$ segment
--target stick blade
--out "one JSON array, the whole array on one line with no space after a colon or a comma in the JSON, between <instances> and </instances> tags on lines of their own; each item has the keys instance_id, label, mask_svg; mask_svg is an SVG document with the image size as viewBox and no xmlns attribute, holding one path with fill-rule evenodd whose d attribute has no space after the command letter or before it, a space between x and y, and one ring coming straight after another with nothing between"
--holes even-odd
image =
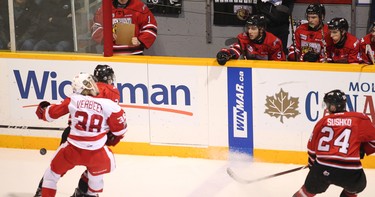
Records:
<instances>
[{"instance_id":1,"label":"stick blade","mask_svg":"<svg viewBox=\"0 0 375 197\"><path fill-rule=\"evenodd\" d=\"M246 180L238 176L232 169L228 167L227 170L227 174L234 180L239 183L244 184L248 184L253 182L254 181Z\"/></svg>"},{"instance_id":2,"label":"stick blade","mask_svg":"<svg viewBox=\"0 0 375 197\"><path fill-rule=\"evenodd\" d=\"M27 197L34 196L34 194L30 193L9 193L4 197Z\"/></svg>"}]
</instances>

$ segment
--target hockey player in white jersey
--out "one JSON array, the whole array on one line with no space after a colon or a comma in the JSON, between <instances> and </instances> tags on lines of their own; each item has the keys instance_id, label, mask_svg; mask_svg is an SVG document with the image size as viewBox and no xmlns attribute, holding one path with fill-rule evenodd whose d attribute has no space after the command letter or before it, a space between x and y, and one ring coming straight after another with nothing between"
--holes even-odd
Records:
<instances>
[{"instance_id":1,"label":"hockey player in white jersey","mask_svg":"<svg viewBox=\"0 0 375 197\"><path fill-rule=\"evenodd\" d=\"M103 98L94 98L99 92L92 75L84 73L81 73L72 80L73 94L65 99L62 103L50 105L50 103L46 101L41 102L36 111L37 118L50 122L69 113L72 118L71 130L69 135L67 141L60 146L51 162L50 166L46 171L43 178L44 180L42 187L42 197L53 197L56 195L57 183L61 177L69 170L78 165L82 165L86 167L88 172L88 193L84 196L89 196L96 197L103 189L103 175L114 170L115 166L114 156L112 152L105 144L107 140L107 133L110 132L121 139L127 130L127 126L125 113L121 107L116 103L109 99Z\"/></svg>"}]
</instances>

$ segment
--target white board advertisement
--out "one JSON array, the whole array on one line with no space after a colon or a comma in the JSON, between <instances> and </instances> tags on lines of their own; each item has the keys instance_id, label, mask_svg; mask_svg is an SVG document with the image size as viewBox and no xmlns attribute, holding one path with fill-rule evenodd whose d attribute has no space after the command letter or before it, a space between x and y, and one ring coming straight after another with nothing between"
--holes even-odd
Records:
<instances>
[{"instance_id":1,"label":"white board advertisement","mask_svg":"<svg viewBox=\"0 0 375 197\"><path fill-rule=\"evenodd\" d=\"M319 71L288 70L270 69L253 69L254 84L253 88L254 94L254 138L255 148L285 150L306 150L306 145L309 137L315 124L324 114L323 98L325 93L335 89L339 89L345 92L348 96L347 110L353 111L364 112L371 118L375 115L373 101L374 89L373 74L369 73L343 72Z\"/></svg>"}]
</instances>

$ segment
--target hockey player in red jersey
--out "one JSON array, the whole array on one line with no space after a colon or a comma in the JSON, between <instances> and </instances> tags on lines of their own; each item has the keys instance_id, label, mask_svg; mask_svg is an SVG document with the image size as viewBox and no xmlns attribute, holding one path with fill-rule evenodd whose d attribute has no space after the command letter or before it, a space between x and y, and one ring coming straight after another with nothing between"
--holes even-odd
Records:
<instances>
[{"instance_id":1,"label":"hockey player in red jersey","mask_svg":"<svg viewBox=\"0 0 375 197\"><path fill-rule=\"evenodd\" d=\"M333 46L328 49L328 53L332 58L332 63L360 63L361 60L359 52L359 40L353 35L348 32L349 25L345 18L333 18L328 24L329 29L330 33L330 37L331 37L333 42Z\"/></svg>"},{"instance_id":2,"label":"hockey player in red jersey","mask_svg":"<svg viewBox=\"0 0 375 197\"><path fill-rule=\"evenodd\" d=\"M103 98L107 98L117 103L119 103L120 99L120 94L117 88L114 86L116 77L113 70L110 66L106 65L100 65L100 64L95 67L94 74L93 74L95 78L96 84L98 86L99 90L99 95L96 97Z\"/></svg>"},{"instance_id":3,"label":"hockey player in red jersey","mask_svg":"<svg viewBox=\"0 0 375 197\"><path fill-rule=\"evenodd\" d=\"M277 61L285 60L285 54L284 54L281 40L272 34L266 31L266 22L264 16L257 15L253 15L247 20L245 28L246 32L241 33L237 36L238 42L231 45L229 49L225 48L221 49L217 54L217 60L220 65L225 65L226 62L231 59L239 59L242 55L245 59L254 60L279 60Z\"/></svg>"},{"instance_id":4,"label":"hockey player in red jersey","mask_svg":"<svg viewBox=\"0 0 375 197\"><path fill-rule=\"evenodd\" d=\"M118 89L113 85L115 82L115 75L113 70L110 66L106 65L102 65L98 64L94 70L94 77L97 86L99 90L99 94L95 97L102 98L107 98L119 104L120 96ZM79 181L78 188L76 188L73 197L78 197L86 193L88 189L88 183L87 170L82 175ZM111 132L108 132L107 135L108 138L106 144L109 146L113 146L117 144L121 139L121 137L117 137L113 136ZM63 132L61 138L60 145L67 141L71 129L70 124L70 119L69 121L69 125ZM41 179L34 197L41 197L41 190L43 182L43 179Z\"/></svg>"},{"instance_id":5,"label":"hockey player in red jersey","mask_svg":"<svg viewBox=\"0 0 375 197\"><path fill-rule=\"evenodd\" d=\"M106 145L107 137L107 133L110 132L115 136L121 138L127 130L127 126L125 113L118 104L108 99L102 98L94 98L100 93L91 74L81 73L72 80L73 94L65 99L62 103L51 105L46 101L41 102L36 111L37 118L50 122L55 120L69 113L71 116L71 130L69 135L67 141L60 145L43 177L42 197L53 197L56 195L57 183L61 177L69 170L78 165L82 165L86 167L89 181L88 184L88 192L85 196L97 196L103 189L103 178L104 174L112 172L115 167L114 155Z\"/></svg>"},{"instance_id":6,"label":"hockey player in red jersey","mask_svg":"<svg viewBox=\"0 0 375 197\"><path fill-rule=\"evenodd\" d=\"M361 37L360 44L360 52L362 60L362 64L363 63L371 65L375 64L374 54L375 46L375 21L372 25L371 29L370 27L370 32L362 38Z\"/></svg>"},{"instance_id":7,"label":"hockey player in red jersey","mask_svg":"<svg viewBox=\"0 0 375 197\"><path fill-rule=\"evenodd\" d=\"M135 24L135 30L131 45L121 45L116 44L117 35L113 32L113 54L143 54L144 49L150 48L156 39L157 35L157 23L155 17L145 4L140 0L112 0L112 25L115 31L117 24ZM94 17L94 23L92 27L92 39L96 41L97 43L102 44L103 40L103 9L99 8L96 13Z\"/></svg>"},{"instance_id":8,"label":"hockey player in red jersey","mask_svg":"<svg viewBox=\"0 0 375 197\"><path fill-rule=\"evenodd\" d=\"M308 153L308 161L310 170L303 185L300 190L295 193L292 197L311 197L326 191L331 184L344 188L339 197L356 197L358 193L362 192L366 186L366 177L360 161L360 148L361 144L375 144L375 128L368 116L362 113L346 111L346 97L345 93L339 90L333 90L325 94L324 101L326 108L329 114L318 121L314 128L307 145ZM372 154L375 149L374 145L372 149L365 149L367 155Z\"/></svg>"},{"instance_id":9,"label":"hockey player in red jersey","mask_svg":"<svg viewBox=\"0 0 375 197\"><path fill-rule=\"evenodd\" d=\"M288 58L287 56L288 61L296 61L319 62L327 62L329 58L327 52L327 47L332 46L332 40L330 37L328 27L324 22L325 16L325 9L324 5L320 4L310 4L306 10L306 19L308 23L303 24L298 27L295 32L295 48L292 44L289 49Z\"/></svg>"}]
</instances>

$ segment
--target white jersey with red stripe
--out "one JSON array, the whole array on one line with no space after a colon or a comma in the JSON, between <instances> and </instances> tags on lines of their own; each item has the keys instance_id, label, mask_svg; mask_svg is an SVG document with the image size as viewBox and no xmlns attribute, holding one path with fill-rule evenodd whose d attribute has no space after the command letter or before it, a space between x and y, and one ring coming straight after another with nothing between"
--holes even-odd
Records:
<instances>
[{"instance_id":1,"label":"white jersey with red stripe","mask_svg":"<svg viewBox=\"0 0 375 197\"><path fill-rule=\"evenodd\" d=\"M62 103L48 106L45 111L44 119L50 122L70 112L71 118L71 130L68 138L68 142L79 148L89 150L95 150L104 146L107 139L107 134L110 130L116 136L124 135L127 130L127 126L125 113L121 107L116 103L109 99L103 98L97 98L90 96L86 96L79 94L72 94L71 96L66 98Z\"/></svg>"}]
</instances>

